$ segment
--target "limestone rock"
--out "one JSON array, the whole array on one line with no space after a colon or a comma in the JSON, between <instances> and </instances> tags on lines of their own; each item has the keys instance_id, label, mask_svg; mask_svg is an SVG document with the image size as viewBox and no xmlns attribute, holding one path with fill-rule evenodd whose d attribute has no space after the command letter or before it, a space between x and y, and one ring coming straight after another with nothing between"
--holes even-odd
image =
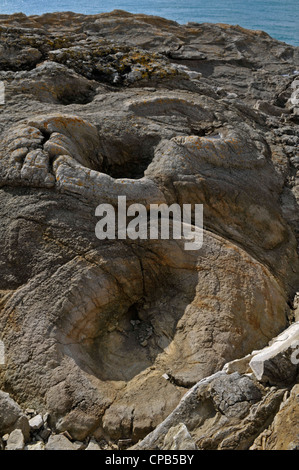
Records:
<instances>
[{"instance_id":1,"label":"limestone rock","mask_svg":"<svg viewBox=\"0 0 299 470\"><path fill-rule=\"evenodd\" d=\"M66 105L69 103L86 103L92 100L98 86L96 82L83 77L73 71L64 65L49 61L45 61L33 69L28 72L19 72L15 74L8 88L7 92L9 93L13 91L21 94L30 96L42 102L55 103L60 103Z\"/></svg>"},{"instance_id":2,"label":"limestone rock","mask_svg":"<svg viewBox=\"0 0 299 470\"><path fill-rule=\"evenodd\" d=\"M101 448L99 444L93 439L91 439L89 443L88 444L88 445L85 450L91 451L90 450L96 451L95 450L97 451L102 449Z\"/></svg>"},{"instance_id":3,"label":"limestone rock","mask_svg":"<svg viewBox=\"0 0 299 470\"><path fill-rule=\"evenodd\" d=\"M259 352L255 352L249 364L256 376L258 380L268 382L273 385L279 385L283 384L288 385L292 384L296 380L299 370L299 322L294 323L276 338L273 339L268 347Z\"/></svg>"},{"instance_id":4,"label":"limestone rock","mask_svg":"<svg viewBox=\"0 0 299 470\"><path fill-rule=\"evenodd\" d=\"M38 451L45 450L45 446L43 442L40 441L33 444L29 444L25 446L25 450L34 451Z\"/></svg>"},{"instance_id":5,"label":"limestone rock","mask_svg":"<svg viewBox=\"0 0 299 470\"><path fill-rule=\"evenodd\" d=\"M255 106L255 109L257 109L266 114L277 116L281 116L281 115L289 113L289 110L285 108L281 108L272 104L268 102L262 101L258 101Z\"/></svg>"},{"instance_id":6,"label":"limestone rock","mask_svg":"<svg viewBox=\"0 0 299 470\"><path fill-rule=\"evenodd\" d=\"M89 435L93 433L91 432L99 426L99 419L91 414L84 413L79 410L73 410L65 416L59 420L56 424L56 428L58 432L62 432L67 431L72 437L72 438L80 441L85 439Z\"/></svg>"},{"instance_id":7,"label":"limestone rock","mask_svg":"<svg viewBox=\"0 0 299 470\"><path fill-rule=\"evenodd\" d=\"M25 443L24 440L24 436L21 430L22 429L15 429L15 430L11 432L8 438L5 450L16 451L24 450Z\"/></svg>"},{"instance_id":8,"label":"limestone rock","mask_svg":"<svg viewBox=\"0 0 299 470\"><path fill-rule=\"evenodd\" d=\"M273 419L286 384L272 390L257 382L253 375L247 376L248 358L287 328L294 317L294 295L299 292L298 225L299 187L297 169L298 137L295 72L299 67L298 49L271 39L266 33L249 31L237 26L198 24L181 25L161 18L118 11L90 16L67 12L28 17L22 14L0 17L0 79L5 86L5 103L0 105L0 272L0 336L5 352L5 363L0 365L0 386L23 407L50 413L46 426L37 435L46 441L52 431L47 447L74 446L70 440L104 436L112 447L120 440L134 444L162 428L160 447L169 429L183 422L198 448L248 448ZM97 206L103 202L118 210L118 196L126 196L126 205L143 204L149 214L151 204L204 204L204 242L201 250L185 251L186 237L179 240L117 238L104 240L96 238ZM9 402L12 418L6 414L7 397L0 396L1 432L9 433L24 420L29 434L28 419ZM178 421L173 414L177 408L186 410ZM188 405L189 397L200 412L198 416ZM194 228L194 218L186 226Z\"/></svg>"},{"instance_id":9,"label":"limestone rock","mask_svg":"<svg viewBox=\"0 0 299 470\"><path fill-rule=\"evenodd\" d=\"M169 430L165 437L162 449L165 450L196 450L197 446L189 433L187 427L182 423L174 427Z\"/></svg>"},{"instance_id":10,"label":"limestone rock","mask_svg":"<svg viewBox=\"0 0 299 470\"><path fill-rule=\"evenodd\" d=\"M207 58L206 54L202 53L203 52L198 51L198 49L194 47L194 48L186 46L182 46L181 48L175 51L171 51L170 50L169 55L172 59L193 60L203 60L207 59Z\"/></svg>"},{"instance_id":11,"label":"limestone rock","mask_svg":"<svg viewBox=\"0 0 299 470\"><path fill-rule=\"evenodd\" d=\"M60 450L66 451L77 450L76 446L63 435L62 434L54 435L55 434L51 435L46 445L45 450L51 451Z\"/></svg>"},{"instance_id":12,"label":"limestone rock","mask_svg":"<svg viewBox=\"0 0 299 470\"><path fill-rule=\"evenodd\" d=\"M289 397L283 403L270 426L256 439L250 450L299 450L299 387L297 383L292 389Z\"/></svg>"},{"instance_id":13,"label":"limestone rock","mask_svg":"<svg viewBox=\"0 0 299 470\"><path fill-rule=\"evenodd\" d=\"M28 420L24 413L20 407L9 395L10 394L0 391L0 434L3 435L7 433L11 433L13 430L17 429L21 430L25 438L28 439L30 429Z\"/></svg>"},{"instance_id":14,"label":"limestone rock","mask_svg":"<svg viewBox=\"0 0 299 470\"><path fill-rule=\"evenodd\" d=\"M38 430L43 426L44 422L42 416L39 414L29 420L29 425L32 431Z\"/></svg>"},{"instance_id":15,"label":"limestone rock","mask_svg":"<svg viewBox=\"0 0 299 470\"><path fill-rule=\"evenodd\" d=\"M151 433L132 448L140 450L162 449L164 440L170 430L183 423L187 428L192 438L199 450L246 450L252 445L255 439L267 426L268 422L271 422L278 410L286 390L268 390L264 389L247 376L241 376L236 372L230 375L223 372L219 372L202 380L187 392L173 412Z\"/></svg>"},{"instance_id":16,"label":"limestone rock","mask_svg":"<svg viewBox=\"0 0 299 470\"><path fill-rule=\"evenodd\" d=\"M71 443L73 444L73 445L76 449L77 450L85 450L87 446L84 442L79 441L75 441Z\"/></svg>"}]
</instances>

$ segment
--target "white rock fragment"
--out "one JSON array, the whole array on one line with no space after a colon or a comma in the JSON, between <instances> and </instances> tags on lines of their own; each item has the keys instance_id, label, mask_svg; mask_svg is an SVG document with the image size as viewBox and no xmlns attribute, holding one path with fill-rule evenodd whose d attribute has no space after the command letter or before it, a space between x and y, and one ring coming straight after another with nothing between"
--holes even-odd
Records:
<instances>
[{"instance_id":1,"label":"white rock fragment","mask_svg":"<svg viewBox=\"0 0 299 470\"><path fill-rule=\"evenodd\" d=\"M33 444L29 444L25 446L25 450L36 451L38 451L45 450L45 446L43 442L40 441Z\"/></svg>"},{"instance_id":2,"label":"white rock fragment","mask_svg":"<svg viewBox=\"0 0 299 470\"><path fill-rule=\"evenodd\" d=\"M282 383L290 383L295 380L299 367L299 322L294 323L282 333L270 342L269 346L259 351L255 351L253 356L249 364L256 377L259 381L268 382L273 385L278 385Z\"/></svg>"},{"instance_id":3,"label":"white rock fragment","mask_svg":"<svg viewBox=\"0 0 299 470\"><path fill-rule=\"evenodd\" d=\"M29 420L29 423L31 430L38 430L42 427L44 423L43 418L40 414L38 414Z\"/></svg>"}]
</instances>

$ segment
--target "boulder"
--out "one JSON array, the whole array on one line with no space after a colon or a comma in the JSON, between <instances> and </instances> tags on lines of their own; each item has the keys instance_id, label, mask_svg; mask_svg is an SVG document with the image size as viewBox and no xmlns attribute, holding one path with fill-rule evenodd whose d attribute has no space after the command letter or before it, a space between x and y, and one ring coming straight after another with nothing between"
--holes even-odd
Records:
<instances>
[{"instance_id":1,"label":"boulder","mask_svg":"<svg viewBox=\"0 0 299 470\"><path fill-rule=\"evenodd\" d=\"M45 447L45 450L50 451L60 450L65 451L77 450L77 447L66 437L62 434L52 434L49 438L49 439Z\"/></svg>"},{"instance_id":2,"label":"boulder","mask_svg":"<svg viewBox=\"0 0 299 470\"><path fill-rule=\"evenodd\" d=\"M15 76L10 86L15 92L27 95L46 103L61 103L65 105L72 103L79 103L83 104L92 101L95 91L98 86L96 82L83 77L67 67L61 64L55 62L47 61L40 64L35 68L28 72L21 72Z\"/></svg>"},{"instance_id":3,"label":"boulder","mask_svg":"<svg viewBox=\"0 0 299 470\"><path fill-rule=\"evenodd\" d=\"M2 391L0 391L0 434L3 435L7 433L10 433L16 429L21 430L24 436L26 441L29 437L30 428L28 420L26 416L18 404L11 398L9 394Z\"/></svg>"},{"instance_id":4,"label":"boulder","mask_svg":"<svg viewBox=\"0 0 299 470\"><path fill-rule=\"evenodd\" d=\"M22 429L14 429L10 434L7 440L6 446L5 450L16 451L24 450L25 443L24 438L24 436L21 430Z\"/></svg>"}]
</instances>

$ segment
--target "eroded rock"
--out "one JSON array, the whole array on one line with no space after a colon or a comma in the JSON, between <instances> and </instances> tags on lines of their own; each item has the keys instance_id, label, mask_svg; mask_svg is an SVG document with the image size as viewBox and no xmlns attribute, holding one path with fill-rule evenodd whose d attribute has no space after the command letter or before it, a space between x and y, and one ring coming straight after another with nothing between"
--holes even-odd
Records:
<instances>
[{"instance_id":1,"label":"eroded rock","mask_svg":"<svg viewBox=\"0 0 299 470\"><path fill-rule=\"evenodd\" d=\"M297 383L292 389L289 397L282 403L280 408L269 428L266 429L256 440L250 450L298 450L299 446L298 421L299 405L298 401L299 399L299 388Z\"/></svg>"},{"instance_id":2,"label":"eroded rock","mask_svg":"<svg viewBox=\"0 0 299 470\"><path fill-rule=\"evenodd\" d=\"M273 385L282 385L280 384L290 385L294 383L297 377L299 370L299 361L298 357L299 343L299 322L294 323L276 338L273 339L268 347L259 352L254 352L252 359L250 361L249 365L255 374L258 380L267 382Z\"/></svg>"},{"instance_id":3,"label":"eroded rock","mask_svg":"<svg viewBox=\"0 0 299 470\"><path fill-rule=\"evenodd\" d=\"M16 429L20 429L23 433L26 439L29 437L29 431L30 429L28 420L25 414L21 408L9 395L10 394L0 391L0 431L1 435L8 433L10 433Z\"/></svg>"},{"instance_id":4,"label":"eroded rock","mask_svg":"<svg viewBox=\"0 0 299 470\"><path fill-rule=\"evenodd\" d=\"M5 84L7 101L0 116L0 192L1 236L0 337L5 347L5 364L0 367L0 383L3 390L10 390L20 405L50 413L48 423L54 433L68 433L70 439L82 441L95 435L114 440L162 446L169 429L184 423L198 448L247 449L273 420L285 391L285 376L274 390L258 384L248 373L249 357L288 327L295 293L299 291L297 148L297 109L293 102L294 72L299 65L298 49L277 42L264 33L223 25L182 25L162 19L116 11L110 14L86 16L68 13L29 17L19 15L1 18L0 78ZM204 246L197 252L184 251L184 240L97 240L95 208L102 202L117 206L119 195L126 196L127 204L196 204L204 204ZM75 447L65 435L50 437L46 448ZM19 419L18 414L3 433Z\"/></svg>"},{"instance_id":5,"label":"eroded rock","mask_svg":"<svg viewBox=\"0 0 299 470\"><path fill-rule=\"evenodd\" d=\"M12 451L19 451L24 450L25 443L24 438L24 436L21 430L22 429L15 429L15 430L11 432L7 440L7 442L5 450Z\"/></svg>"},{"instance_id":6,"label":"eroded rock","mask_svg":"<svg viewBox=\"0 0 299 470\"><path fill-rule=\"evenodd\" d=\"M255 437L261 433L266 426L267 422L271 422L279 408L285 391L272 389L268 391L255 382L249 377L235 373L228 375L224 372L219 372L202 380L187 392L179 404L174 410L156 429L132 448L139 450L162 449L164 440L169 431L182 423L186 426L192 438L200 450L246 450L253 444Z\"/></svg>"},{"instance_id":7,"label":"eroded rock","mask_svg":"<svg viewBox=\"0 0 299 470\"><path fill-rule=\"evenodd\" d=\"M197 450L196 445L188 431L187 427L182 423L174 427L169 430L164 439L163 450Z\"/></svg>"},{"instance_id":8,"label":"eroded rock","mask_svg":"<svg viewBox=\"0 0 299 470\"><path fill-rule=\"evenodd\" d=\"M77 450L76 446L71 443L64 435L60 434L56 435L51 435L45 448L45 450L50 451L60 450L61 451L72 451Z\"/></svg>"}]
</instances>

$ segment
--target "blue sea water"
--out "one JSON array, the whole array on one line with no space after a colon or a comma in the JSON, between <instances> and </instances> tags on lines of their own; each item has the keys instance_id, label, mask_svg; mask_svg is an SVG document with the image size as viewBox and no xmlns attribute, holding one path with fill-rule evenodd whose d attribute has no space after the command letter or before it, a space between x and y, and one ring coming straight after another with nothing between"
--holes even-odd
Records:
<instances>
[{"instance_id":1,"label":"blue sea water","mask_svg":"<svg viewBox=\"0 0 299 470\"><path fill-rule=\"evenodd\" d=\"M78 13L93 14L108 12L118 8L133 13L142 13L161 16L178 22L182 24L192 21L201 23L203 22L237 24L245 28L265 31L273 37L287 43L299 46L299 0L148 0L142 3L138 0L51 0L0 0L0 14L10 14L21 11L27 15L59 11L73 11Z\"/></svg>"}]
</instances>

